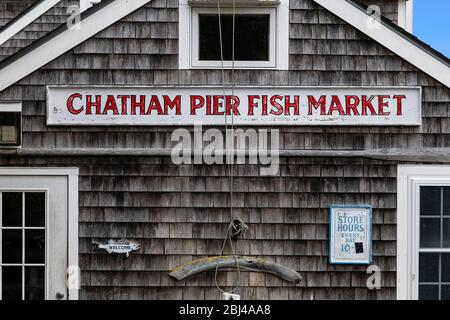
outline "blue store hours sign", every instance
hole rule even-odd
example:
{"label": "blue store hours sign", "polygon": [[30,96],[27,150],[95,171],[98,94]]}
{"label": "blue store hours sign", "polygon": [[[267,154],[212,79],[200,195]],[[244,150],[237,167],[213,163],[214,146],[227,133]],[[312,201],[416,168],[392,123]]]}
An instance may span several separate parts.
{"label": "blue store hours sign", "polygon": [[329,260],[330,264],[370,264],[372,259],[372,206],[330,206],[330,233]]}

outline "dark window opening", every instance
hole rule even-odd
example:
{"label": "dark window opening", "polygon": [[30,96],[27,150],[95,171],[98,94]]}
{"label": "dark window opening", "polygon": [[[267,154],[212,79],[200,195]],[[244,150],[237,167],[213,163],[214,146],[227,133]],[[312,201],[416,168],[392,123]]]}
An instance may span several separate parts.
{"label": "dark window opening", "polygon": [[[235,17],[235,61],[269,61],[270,43],[269,35],[270,31],[270,14],[237,14]],[[221,61],[221,52],[219,26],[219,18],[217,14],[199,14],[199,60],[210,61]],[[220,16],[222,33],[223,57],[224,61],[232,61],[232,56],[233,14],[223,14]]]}
{"label": "dark window opening", "polygon": [[21,142],[21,112],[0,112],[0,146],[20,146]]}

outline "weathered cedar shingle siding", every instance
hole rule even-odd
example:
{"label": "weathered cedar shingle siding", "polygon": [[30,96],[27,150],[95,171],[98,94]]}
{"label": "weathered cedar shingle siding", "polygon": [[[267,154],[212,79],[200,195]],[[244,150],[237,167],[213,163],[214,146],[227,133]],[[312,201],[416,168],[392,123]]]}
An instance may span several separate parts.
{"label": "weathered cedar shingle siding", "polygon": [[[80,2],[79,0],[63,0],[57,4],[42,15],[7,41],[0,45],[0,61],[1,61],[42,37],[54,30],[62,24],[67,22],[67,21],[71,15],[75,14]],[[5,12],[6,16],[14,11],[6,10]],[[13,7],[20,6],[21,2],[19,1]],[[7,5],[12,5],[12,1],[8,1]]]}
{"label": "weathered cedar shingle siding", "polygon": [[[237,243],[238,253],[263,257],[286,265],[300,271],[305,280],[297,286],[282,281],[270,275],[242,272],[243,297],[255,299],[394,299],[396,280],[396,163],[363,159],[303,158],[283,158],[279,177],[259,177],[258,167],[251,165],[235,166],[235,211],[250,227],[246,237]],[[81,299],[208,299],[220,297],[214,285],[214,273],[202,274],[178,283],[167,276],[168,269],[196,258],[218,254],[228,219],[229,184],[225,166],[187,165],[175,166],[165,157],[73,157],[49,158],[1,156],[1,164],[15,166],[76,166],[80,168],[80,259],[82,274]],[[237,85],[350,86],[423,86],[423,127],[281,127],[281,147],[285,149],[352,149],[406,147],[450,147],[450,91],[420,71],[309,0],[292,0],[290,19],[290,71],[235,70]],[[170,147],[171,127],[46,127],[45,85],[70,84],[117,85],[220,85],[220,70],[178,70],[178,0],[155,0],[1,93],[0,100],[23,100],[23,148],[91,147],[152,148]],[[374,208],[374,262],[382,269],[382,290],[367,290],[365,267],[351,266],[329,266],[328,261],[329,204],[371,204]],[[91,245],[91,239],[122,238],[137,239],[143,249],[127,258],[96,252]],[[234,274],[220,274],[220,283],[234,284]]]}
{"label": "weathered cedar shingle siding", "polygon": [[0,0],[0,28],[4,26],[9,22],[18,16],[32,5],[38,1],[36,0]]}

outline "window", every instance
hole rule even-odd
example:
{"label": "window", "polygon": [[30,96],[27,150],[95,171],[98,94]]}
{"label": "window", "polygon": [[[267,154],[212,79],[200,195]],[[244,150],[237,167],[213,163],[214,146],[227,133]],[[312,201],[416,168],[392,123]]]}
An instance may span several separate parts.
{"label": "window", "polygon": [[450,186],[426,186],[422,185],[419,190],[420,196],[420,204],[419,217],[420,221],[419,236],[419,279],[418,298],[428,300],[450,300],[450,196]]}
{"label": "window", "polygon": [[[289,5],[288,1],[268,1],[252,0],[242,1],[236,0],[236,7],[234,13],[234,68],[282,69],[287,69],[288,63],[288,43]],[[179,61],[180,69],[203,68],[222,68],[222,54],[223,56],[223,68],[229,68],[233,67],[233,10],[230,6],[230,1],[224,2],[220,10],[220,20],[216,3],[208,1],[201,2],[180,0],[179,35]],[[220,35],[222,33],[222,47]]]}
{"label": "window", "polygon": [[1,246],[0,251],[0,284],[1,288],[0,297],[3,300],[43,300],[45,296],[46,252],[46,192],[0,192],[0,242]]}
{"label": "window", "polygon": [[402,299],[441,300],[450,300],[450,166],[399,166],[398,175],[397,242],[397,298]]}
{"label": "window", "polygon": [[20,146],[21,142],[21,103],[0,103],[0,147],[16,147]]}
{"label": "window", "polygon": [[[234,56],[235,62],[235,66],[256,67],[275,67],[275,14],[276,10],[273,8],[259,8],[255,9],[237,9],[235,17],[235,52]],[[217,13],[217,9],[207,8],[195,8],[193,11],[192,28],[193,32],[192,46],[193,66],[202,67],[208,67],[221,66],[221,51],[223,51],[224,66],[228,68],[232,66],[232,52],[233,16],[230,9],[223,9],[220,16],[222,35],[222,50],[221,50],[219,26],[219,17]]]}

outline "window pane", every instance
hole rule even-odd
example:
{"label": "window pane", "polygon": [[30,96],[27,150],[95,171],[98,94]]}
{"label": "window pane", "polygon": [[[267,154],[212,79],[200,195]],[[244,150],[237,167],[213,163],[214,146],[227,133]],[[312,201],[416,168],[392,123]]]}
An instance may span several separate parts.
{"label": "window pane", "polygon": [[443,214],[447,216],[450,216],[450,187],[444,187],[443,190]]}
{"label": "window pane", "polygon": [[441,277],[442,277],[441,281],[444,282],[450,282],[450,254],[442,254],[442,272]]}
{"label": "window pane", "polygon": [[450,248],[450,218],[444,218],[443,221],[443,247],[446,248]]}
{"label": "window pane", "polygon": [[25,230],[25,263],[45,263],[45,230]]}
{"label": "window pane", "polygon": [[25,267],[25,300],[44,300],[45,294],[45,267]]}
{"label": "window pane", "polygon": [[0,112],[0,143],[4,145],[13,146],[20,145],[20,138],[21,116],[21,112]]}
{"label": "window pane", "polygon": [[441,187],[420,187],[420,215],[441,215],[440,211],[441,201],[440,202],[441,194]]}
{"label": "window pane", "polygon": [[2,263],[22,263],[22,230],[2,230]]}
{"label": "window pane", "polygon": [[431,253],[420,253],[419,260],[419,282],[439,282],[439,254]]}
{"label": "window pane", "polygon": [[45,227],[45,193],[41,192],[35,193],[25,193],[25,222],[26,226],[39,227]]}
{"label": "window pane", "polygon": [[442,285],[441,290],[441,300],[450,300],[450,285]]}
{"label": "window pane", "polygon": [[439,286],[437,285],[419,285],[419,300],[438,300],[439,298]]}
{"label": "window pane", "polygon": [[22,267],[8,267],[2,266],[2,300],[22,300]]}
{"label": "window pane", "polygon": [[[269,61],[269,51],[270,43],[269,39],[270,21],[270,15],[266,14],[239,14],[235,16],[235,60],[240,61]],[[199,59],[213,61],[221,60],[220,34],[219,31],[219,19],[217,14],[199,14]],[[228,61],[232,60],[232,45],[233,23],[233,16],[230,14],[223,14],[221,18],[222,39],[224,60]]]}
{"label": "window pane", "polygon": [[2,227],[22,227],[22,193],[18,192],[2,192]]}
{"label": "window pane", "polygon": [[425,248],[441,248],[440,239],[440,218],[420,218],[420,247]]}

